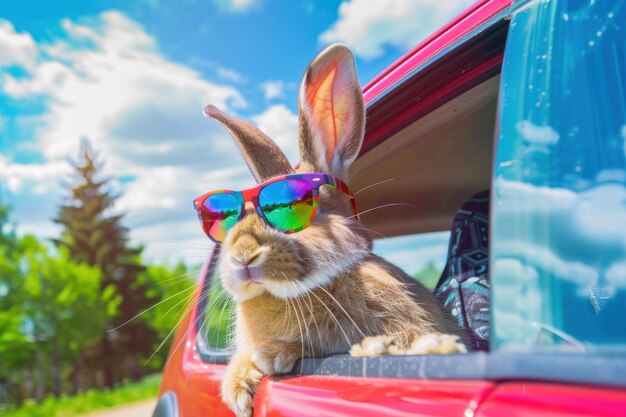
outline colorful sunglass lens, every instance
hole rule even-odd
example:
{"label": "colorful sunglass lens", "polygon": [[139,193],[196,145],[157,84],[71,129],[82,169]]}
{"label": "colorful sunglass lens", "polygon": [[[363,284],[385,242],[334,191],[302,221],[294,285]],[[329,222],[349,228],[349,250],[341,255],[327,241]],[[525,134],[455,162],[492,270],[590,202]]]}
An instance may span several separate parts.
{"label": "colorful sunglass lens", "polygon": [[316,206],[316,202],[313,197],[313,188],[305,181],[297,179],[288,179],[269,184],[262,189],[259,195],[259,203],[264,214],[268,222],[278,229],[285,231],[298,231],[305,227],[310,223],[313,212]]}
{"label": "colorful sunglass lens", "polygon": [[242,204],[234,194],[221,193],[209,196],[204,202],[201,211],[201,220],[206,233],[219,242],[223,241],[229,229],[233,227],[240,217]]}

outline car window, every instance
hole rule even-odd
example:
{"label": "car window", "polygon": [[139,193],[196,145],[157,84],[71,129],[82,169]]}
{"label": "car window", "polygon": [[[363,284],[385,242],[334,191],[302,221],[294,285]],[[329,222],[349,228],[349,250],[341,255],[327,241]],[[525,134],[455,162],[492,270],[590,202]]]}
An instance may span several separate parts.
{"label": "car window", "polygon": [[231,354],[233,343],[232,338],[235,312],[233,300],[223,287],[217,271],[217,265],[221,248],[218,244],[213,249],[207,264],[203,270],[204,278],[202,291],[198,300],[196,325],[197,333],[197,348],[202,358],[207,362],[226,362]]}
{"label": "car window", "polygon": [[504,61],[500,102],[501,127],[495,164],[492,247],[493,347],[510,349],[563,348],[568,350],[601,351],[626,348],[626,328],[623,315],[626,298],[626,29],[626,2],[545,1],[518,1],[513,13]]}
{"label": "car window", "polygon": [[232,327],[234,323],[234,304],[231,297],[222,286],[218,275],[214,274],[205,296],[206,302],[202,311],[202,320],[200,320],[200,329],[199,331],[203,338],[203,344],[208,348],[219,349],[228,349],[232,344],[230,337],[232,334]]}
{"label": "car window", "polygon": [[[374,252],[400,267],[408,274],[424,284],[428,288],[433,289],[437,283],[445,264],[449,237],[449,232],[418,234],[376,240],[374,246]],[[219,275],[214,271],[209,276],[203,294],[204,300],[199,309],[200,318],[198,327],[200,352],[211,361],[224,360],[232,341],[229,337],[233,334],[234,314],[234,305],[231,298],[221,285]]]}
{"label": "car window", "polygon": [[438,281],[446,263],[450,231],[443,232],[416,234],[381,239],[377,239],[374,243],[374,253],[384,258],[403,269],[406,273],[432,290],[433,290]]}

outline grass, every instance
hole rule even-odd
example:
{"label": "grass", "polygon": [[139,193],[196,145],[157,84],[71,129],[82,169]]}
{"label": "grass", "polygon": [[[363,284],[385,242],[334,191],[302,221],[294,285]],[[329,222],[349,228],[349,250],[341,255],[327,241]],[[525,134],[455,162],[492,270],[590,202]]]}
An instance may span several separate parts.
{"label": "grass", "polygon": [[2,417],[71,417],[80,416],[95,411],[156,398],[161,380],[161,374],[146,377],[142,381],[128,384],[109,390],[89,390],[74,397],[64,396],[59,398],[49,397],[40,404],[30,402],[17,409],[2,412]]}

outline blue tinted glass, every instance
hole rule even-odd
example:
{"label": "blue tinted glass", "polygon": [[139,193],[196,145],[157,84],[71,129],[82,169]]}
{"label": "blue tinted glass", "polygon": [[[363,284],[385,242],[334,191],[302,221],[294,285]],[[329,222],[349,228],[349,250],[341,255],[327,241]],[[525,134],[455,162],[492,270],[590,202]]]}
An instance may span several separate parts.
{"label": "blue tinted glass", "polygon": [[224,240],[227,233],[237,222],[241,213],[242,204],[235,194],[227,193],[222,193],[209,196],[204,202],[201,211],[201,217],[205,230],[211,237],[220,242]]}
{"label": "blue tinted glass", "polygon": [[500,134],[495,164],[492,255],[494,346],[524,348],[552,346],[591,350],[625,349],[626,343],[626,186],[626,1],[543,1],[518,1],[514,7],[503,68],[500,104]]}
{"label": "blue tinted glass", "polygon": [[310,185],[306,181],[297,179],[289,179],[275,182],[264,187],[259,194],[259,202],[262,211],[269,222],[277,228],[284,231],[295,231],[300,230],[309,224],[315,205],[313,198],[313,191]]}

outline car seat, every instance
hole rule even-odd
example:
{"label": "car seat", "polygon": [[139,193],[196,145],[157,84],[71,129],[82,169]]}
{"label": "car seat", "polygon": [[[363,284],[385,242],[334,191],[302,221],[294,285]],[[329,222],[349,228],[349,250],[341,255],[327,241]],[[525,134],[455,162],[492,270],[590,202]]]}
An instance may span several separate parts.
{"label": "car seat", "polygon": [[468,348],[475,350],[488,350],[489,336],[490,332],[489,273],[489,190],[476,194],[466,201],[458,211],[454,219],[451,231],[447,262],[435,290],[435,294],[442,304],[445,310],[451,313],[461,327],[466,329],[469,337]]}

